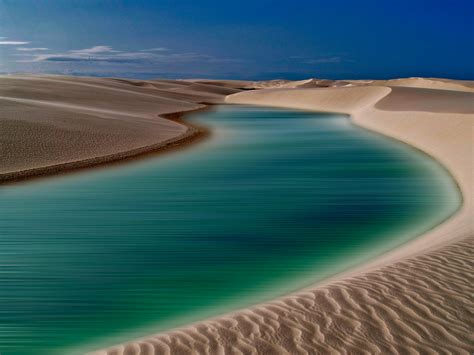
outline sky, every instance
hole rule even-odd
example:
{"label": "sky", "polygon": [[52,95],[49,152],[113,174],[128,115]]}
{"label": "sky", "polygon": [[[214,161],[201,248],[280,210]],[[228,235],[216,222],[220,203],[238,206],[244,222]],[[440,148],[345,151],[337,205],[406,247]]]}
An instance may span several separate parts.
{"label": "sky", "polygon": [[300,79],[312,77],[338,79],[377,79],[418,76],[474,80],[474,0],[468,0],[274,0],[247,0],[231,1],[191,0],[0,0],[0,72],[7,73],[19,72],[132,77],[256,79]]}

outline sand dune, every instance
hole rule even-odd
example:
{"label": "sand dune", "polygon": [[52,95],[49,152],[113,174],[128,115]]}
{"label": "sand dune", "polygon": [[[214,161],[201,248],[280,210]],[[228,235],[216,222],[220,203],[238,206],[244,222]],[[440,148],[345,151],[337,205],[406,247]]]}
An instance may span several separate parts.
{"label": "sand dune", "polygon": [[436,78],[418,78],[413,78],[395,79],[383,81],[374,81],[373,84],[376,85],[384,85],[393,87],[395,86],[408,87],[421,88],[442,90],[461,91],[465,91],[474,92],[474,81],[456,80],[452,80]]}
{"label": "sand dune", "polygon": [[399,111],[402,106],[403,111],[417,111],[428,112],[445,113],[449,114],[454,113],[463,113],[468,114],[474,112],[474,106],[473,93],[455,91],[413,88],[403,87],[393,87],[389,97],[381,100],[376,104],[375,108],[385,111]]}
{"label": "sand dune", "polygon": [[452,80],[437,78],[421,78],[415,77],[413,78],[408,78],[385,80],[336,80],[312,79],[300,81],[290,82],[280,86],[282,88],[325,87],[363,86],[377,86],[400,87],[406,87],[455,91],[474,92],[474,81],[456,80]]}
{"label": "sand dune", "polygon": [[311,78],[313,79],[297,80],[299,81],[279,80],[250,81],[230,80],[215,80],[195,79],[190,81],[205,84],[209,84],[224,87],[238,89],[244,89],[251,90],[249,89],[292,88],[326,87],[338,87],[351,85],[348,81],[335,80],[321,79]]}
{"label": "sand dune", "polygon": [[189,139],[197,134],[198,130],[158,116],[172,113],[194,110],[205,107],[201,102],[212,103],[222,102],[227,94],[239,91],[209,85],[189,83],[178,81],[140,81],[97,78],[87,78],[44,75],[45,76],[0,76],[0,141],[1,147],[0,182],[98,164],[128,157],[169,146],[178,140]]}
{"label": "sand dune", "polygon": [[332,87],[363,86],[377,86],[400,87],[407,87],[455,91],[474,92],[474,81],[462,80],[456,80],[437,78],[424,78],[415,77],[408,78],[385,80],[340,80],[322,79],[314,78],[296,81],[282,80],[252,81],[224,80],[212,80],[196,79],[191,81],[202,83],[222,86],[230,88],[247,89],[294,88],[309,88]]}
{"label": "sand dune", "polygon": [[[256,83],[256,81],[238,80],[223,80],[203,79],[186,79],[185,81],[189,82],[193,82],[205,84],[209,84],[228,88],[237,89],[243,89],[248,88],[253,84],[251,83]],[[285,80],[285,82],[289,82],[287,81]]]}
{"label": "sand dune", "polygon": [[463,207],[447,221],[424,235],[366,264],[302,291],[269,303],[99,351],[93,354],[321,354],[329,353],[352,354],[389,354],[434,353],[472,354],[474,350],[474,236],[472,220],[473,212],[473,137],[474,112],[472,105],[474,94],[452,92],[453,85],[449,84],[440,91],[399,87],[395,88],[361,85],[345,88],[311,89],[270,89],[244,92],[226,97],[229,103],[252,104],[351,114],[352,120],[357,124],[406,142],[433,156],[448,168],[457,182],[464,197]]}

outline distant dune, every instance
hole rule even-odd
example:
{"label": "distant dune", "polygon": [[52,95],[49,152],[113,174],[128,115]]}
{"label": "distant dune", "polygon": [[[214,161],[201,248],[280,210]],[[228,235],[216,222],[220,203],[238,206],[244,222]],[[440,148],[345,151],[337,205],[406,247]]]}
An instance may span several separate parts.
{"label": "distant dune", "polygon": [[413,78],[381,82],[377,81],[323,82],[330,88],[308,88],[308,84],[318,86],[323,84],[315,80],[295,82],[272,81],[263,83],[219,81],[212,84],[246,89],[266,87],[270,89],[241,92],[227,97],[227,103],[273,106],[350,114],[354,123],[406,142],[424,151],[440,161],[450,171],[457,182],[464,198],[463,206],[452,218],[424,235],[366,264],[302,291],[275,301],[100,351],[94,354],[321,354],[329,353],[366,354],[450,353],[467,355],[474,353],[474,234],[472,221],[473,215],[473,152],[474,96],[471,82]]}
{"label": "distant dune", "polygon": [[373,81],[374,86],[375,85],[398,86],[405,87],[423,88],[430,89],[446,90],[459,91],[463,91],[474,92],[474,81],[468,81],[454,80],[431,78],[407,78],[405,79],[397,79],[382,81]]}
{"label": "distant dune", "polygon": [[296,81],[282,80],[254,81],[222,80],[212,80],[196,79],[192,82],[197,82],[222,86],[232,88],[248,89],[293,88],[341,87],[348,86],[385,86],[394,87],[396,86],[455,91],[474,92],[474,81],[445,79],[439,78],[421,78],[415,77],[413,78],[406,78],[386,80],[342,80],[320,79],[314,78]]}

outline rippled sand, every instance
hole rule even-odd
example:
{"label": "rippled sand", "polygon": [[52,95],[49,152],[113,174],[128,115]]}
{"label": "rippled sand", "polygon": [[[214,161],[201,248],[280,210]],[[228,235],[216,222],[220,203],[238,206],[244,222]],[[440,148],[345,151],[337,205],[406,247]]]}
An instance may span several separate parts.
{"label": "rippled sand", "polygon": [[469,238],[419,257],[384,267],[379,270],[320,287],[258,307],[241,311],[235,314],[115,347],[97,354],[291,354],[340,353],[359,354],[368,353],[397,354],[448,352],[456,354],[471,354],[474,350],[474,338],[471,333],[474,328],[474,301],[472,297],[474,290],[473,266],[474,240]]}

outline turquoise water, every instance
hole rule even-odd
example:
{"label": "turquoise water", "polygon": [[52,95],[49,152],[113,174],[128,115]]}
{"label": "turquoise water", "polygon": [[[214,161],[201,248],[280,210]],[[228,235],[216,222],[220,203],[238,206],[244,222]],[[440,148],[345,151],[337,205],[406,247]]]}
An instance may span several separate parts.
{"label": "turquoise water", "polygon": [[214,111],[191,115],[190,120],[212,127],[213,133],[210,139],[188,149],[111,168],[95,170],[0,188],[0,351],[1,355],[74,353],[116,343],[269,299],[306,286],[401,244],[441,222],[458,208],[460,199],[456,186],[444,169],[426,155],[394,140],[357,128],[345,116],[247,107],[221,107]]}

